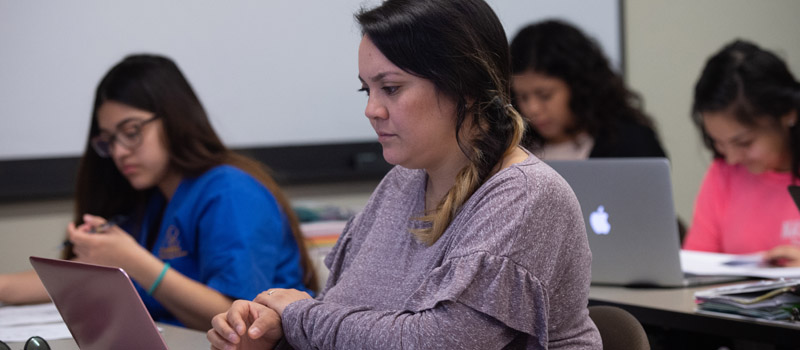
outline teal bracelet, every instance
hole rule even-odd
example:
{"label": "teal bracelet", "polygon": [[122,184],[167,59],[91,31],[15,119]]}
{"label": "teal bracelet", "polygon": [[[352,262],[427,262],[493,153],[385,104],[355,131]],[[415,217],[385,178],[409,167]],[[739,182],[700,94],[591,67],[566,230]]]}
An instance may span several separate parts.
{"label": "teal bracelet", "polygon": [[166,262],[161,272],[147,292],[148,295],[152,295],[152,294],[161,282],[167,271],[170,267],[170,263]]}

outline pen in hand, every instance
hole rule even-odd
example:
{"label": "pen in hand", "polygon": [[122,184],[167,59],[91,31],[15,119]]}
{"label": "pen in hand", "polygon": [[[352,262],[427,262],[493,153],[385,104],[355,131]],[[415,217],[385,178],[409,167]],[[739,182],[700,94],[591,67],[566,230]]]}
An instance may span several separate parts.
{"label": "pen in hand", "polygon": [[775,267],[785,267],[789,264],[790,259],[783,257],[776,257],[778,258],[767,259],[766,262],[768,266]]}
{"label": "pen in hand", "polygon": [[105,232],[116,224],[113,220],[111,220],[97,226],[92,226],[88,231],[88,233],[103,233]]}
{"label": "pen in hand", "polygon": [[800,267],[800,245],[787,244],[781,244],[763,253],[765,263],[773,267]]}
{"label": "pen in hand", "polygon": [[[126,221],[127,217],[123,215],[117,215],[108,220],[104,223],[100,225],[95,226],[91,226],[87,233],[103,233],[107,231],[112,227],[121,224]],[[70,248],[73,244],[69,239],[65,239],[65,240],[60,247],[60,249]]]}

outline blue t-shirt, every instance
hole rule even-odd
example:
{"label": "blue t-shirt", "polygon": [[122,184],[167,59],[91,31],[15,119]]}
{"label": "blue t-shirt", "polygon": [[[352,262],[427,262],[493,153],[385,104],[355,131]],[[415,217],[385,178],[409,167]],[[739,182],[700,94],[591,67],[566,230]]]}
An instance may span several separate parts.
{"label": "blue t-shirt", "polygon": [[[164,208],[165,198],[157,191],[150,197],[139,233],[132,233],[142,246],[147,246],[147,230],[164,210],[156,241],[151,252],[160,259],[171,264],[171,268],[232,298],[251,300],[259,293],[273,287],[306,290],[302,282],[302,272],[298,247],[285,214],[272,194],[260,183],[246,172],[228,165],[214,167],[197,178],[186,178],[181,182],[169,203]],[[181,325],[178,320],[138,284],[134,283],[153,319],[157,321]]]}

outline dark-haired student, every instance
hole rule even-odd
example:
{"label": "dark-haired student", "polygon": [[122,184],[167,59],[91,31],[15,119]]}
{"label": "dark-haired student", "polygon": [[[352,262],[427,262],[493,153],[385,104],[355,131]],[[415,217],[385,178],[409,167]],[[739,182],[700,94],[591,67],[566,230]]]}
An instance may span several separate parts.
{"label": "dark-haired student", "polygon": [[358,54],[359,81],[367,96],[365,114],[378,135],[386,161],[396,165],[376,189],[363,211],[350,221],[326,262],[331,271],[325,290],[315,300],[301,290],[270,288],[252,301],[237,300],[227,312],[214,317],[208,337],[214,349],[268,348],[281,337],[298,349],[598,349],[603,345],[587,310],[591,256],[579,205],[569,186],[551,168],[519,146],[524,127],[523,119],[510,104],[510,73],[507,40],[499,19],[483,0],[388,0],[372,10],[362,10],[356,17],[363,33]]}
{"label": "dark-haired student", "polygon": [[548,20],[530,25],[520,30],[510,44],[513,76],[512,87],[515,104],[528,122],[529,133],[524,142],[533,153],[545,160],[575,160],[599,157],[665,157],[665,153],[659,141],[652,122],[642,109],[639,96],[625,86],[623,79],[612,70],[608,60],[597,43],[571,24],[557,20]]}
{"label": "dark-haired student", "polygon": [[737,254],[765,252],[765,259],[783,266],[800,266],[800,213],[788,193],[787,186],[800,182],[800,128],[797,124],[800,107],[800,85],[783,61],[773,53],[747,41],[737,40],[726,45],[708,60],[695,86],[692,118],[701,132],[706,146],[713,152],[714,160],[706,174],[696,200],[693,220],[684,245],[685,249]]}
{"label": "dark-haired student", "polygon": [[[205,111],[195,93],[175,63],[166,57],[151,55],[132,55],[119,62],[106,74],[97,87],[87,146],[79,167],[75,205],[75,222],[68,225],[68,246],[64,257],[78,261],[121,267],[130,275],[154,320],[207,330],[213,315],[228,309],[234,299],[255,297],[262,290],[274,287],[315,290],[313,271],[304,247],[297,220],[280,189],[259,163],[234,153],[224,146],[212,128]],[[0,277],[0,301],[7,303],[47,302],[48,296],[33,270]]]}

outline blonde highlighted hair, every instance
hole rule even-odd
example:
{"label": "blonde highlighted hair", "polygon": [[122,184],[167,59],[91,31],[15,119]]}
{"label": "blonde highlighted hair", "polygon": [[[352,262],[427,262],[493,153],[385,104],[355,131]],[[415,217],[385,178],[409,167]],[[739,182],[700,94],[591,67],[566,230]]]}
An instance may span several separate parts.
{"label": "blonde highlighted hair", "polygon": [[411,229],[412,234],[420,241],[428,245],[434,244],[449,226],[463,205],[483,183],[501,168],[503,159],[518,147],[523,136],[524,124],[521,115],[509,104],[504,104],[502,108],[512,123],[513,127],[508,144],[502,156],[487,175],[482,176],[483,170],[480,165],[485,163],[482,158],[484,158],[483,151],[474,145],[469,145],[472,158],[469,164],[460,170],[456,177],[455,184],[447,193],[433,212],[418,219],[431,225],[422,229]]}

